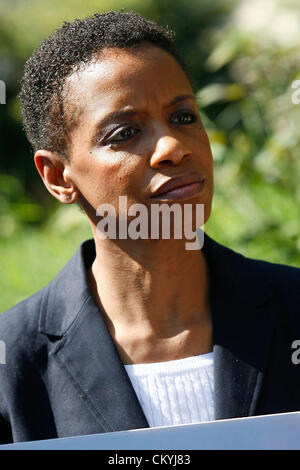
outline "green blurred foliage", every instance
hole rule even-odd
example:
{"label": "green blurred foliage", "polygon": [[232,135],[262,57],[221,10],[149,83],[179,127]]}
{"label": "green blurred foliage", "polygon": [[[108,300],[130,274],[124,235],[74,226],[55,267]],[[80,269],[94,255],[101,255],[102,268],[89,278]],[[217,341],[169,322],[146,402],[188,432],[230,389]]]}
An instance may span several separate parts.
{"label": "green blurred foliage", "polygon": [[213,0],[143,0],[100,0],[23,0],[5,1],[0,2],[0,79],[5,80],[7,91],[6,105],[0,105],[0,275],[1,289],[0,312],[45,285],[54,276],[72,254],[80,242],[91,235],[84,217],[77,208],[61,207],[46,192],[33,165],[32,152],[22,129],[19,103],[17,98],[18,86],[24,63],[41,41],[64,21],[114,9],[132,9],[161,24],[170,26],[175,32],[180,51],[191,69],[194,86],[201,114],[211,142],[215,167],[215,192],[212,214],[206,226],[207,233],[220,242],[248,256],[300,267],[300,185],[299,132],[300,106],[292,102],[292,82],[300,78],[299,67],[300,45],[299,0]]}
{"label": "green blurred foliage", "polygon": [[[298,125],[300,117],[300,107],[292,102],[292,83],[299,73],[300,46],[299,39],[300,26],[298,2],[275,1],[269,2],[241,2],[233,12],[229,21],[215,33],[211,52],[206,63],[208,71],[226,70],[226,81],[210,84],[200,90],[197,95],[199,104],[203,111],[215,159],[215,186],[214,211],[206,229],[212,236],[249,256],[276,262],[300,266],[300,170]],[[223,103],[224,107],[212,120],[209,115],[209,109],[217,103]]]}

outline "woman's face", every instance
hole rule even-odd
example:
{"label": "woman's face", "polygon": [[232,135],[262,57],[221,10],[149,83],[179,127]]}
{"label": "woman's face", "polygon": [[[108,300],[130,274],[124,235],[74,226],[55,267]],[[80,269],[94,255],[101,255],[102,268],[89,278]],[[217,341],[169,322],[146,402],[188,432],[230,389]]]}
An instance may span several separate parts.
{"label": "woman's face", "polygon": [[100,204],[111,203],[118,213],[119,196],[127,195],[127,206],[138,202],[149,208],[152,203],[165,202],[158,198],[153,199],[153,193],[160,184],[171,178],[179,176],[193,175],[204,181],[192,195],[175,196],[171,203],[196,203],[205,205],[205,222],[210,215],[213,189],[213,162],[208,138],[201,121],[191,86],[183,70],[172,56],[159,48],[145,43],[133,51],[118,49],[108,49],[102,53],[98,61],[89,65],[68,79],[68,93],[76,107],[79,118],[77,125],[70,135],[71,148],[71,157],[67,167],[67,174],[83,197],[95,211]]}

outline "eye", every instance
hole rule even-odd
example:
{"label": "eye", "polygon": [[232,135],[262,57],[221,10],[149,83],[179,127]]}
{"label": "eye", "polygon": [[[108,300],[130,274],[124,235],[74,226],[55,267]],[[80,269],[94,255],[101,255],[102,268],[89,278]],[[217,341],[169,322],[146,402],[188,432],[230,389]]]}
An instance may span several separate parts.
{"label": "eye", "polygon": [[105,144],[116,144],[128,141],[136,135],[139,131],[139,130],[132,127],[126,127],[114,132],[108,136],[105,140]]}
{"label": "eye", "polygon": [[193,123],[197,121],[197,116],[194,112],[188,111],[183,111],[176,113],[174,118],[172,119],[172,123],[184,125],[188,125]]}

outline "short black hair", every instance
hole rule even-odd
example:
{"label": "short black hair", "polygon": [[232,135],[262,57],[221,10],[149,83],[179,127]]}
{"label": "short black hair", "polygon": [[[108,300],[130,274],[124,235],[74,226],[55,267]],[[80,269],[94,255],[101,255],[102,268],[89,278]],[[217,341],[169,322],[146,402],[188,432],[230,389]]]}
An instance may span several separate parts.
{"label": "short black hair", "polygon": [[63,92],[66,79],[83,65],[89,63],[101,50],[112,47],[130,49],[137,47],[143,41],[150,43],[170,53],[176,59],[190,80],[188,68],[179,54],[174,42],[174,33],[167,27],[162,27],[132,11],[112,11],[101,14],[97,13],[90,17],[75,20],[71,22],[66,22],[49,37],[42,42],[25,64],[24,72],[21,82],[21,90],[19,94],[22,107],[23,126],[28,139],[34,150],[43,149],[56,152],[64,158],[69,159],[67,135],[76,123],[76,119],[69,116],[65,109]]}

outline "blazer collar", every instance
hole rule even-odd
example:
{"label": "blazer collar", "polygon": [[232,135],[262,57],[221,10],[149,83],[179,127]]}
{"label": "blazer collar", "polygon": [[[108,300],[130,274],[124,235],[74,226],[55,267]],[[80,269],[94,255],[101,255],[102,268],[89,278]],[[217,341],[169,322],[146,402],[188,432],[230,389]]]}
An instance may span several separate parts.
{"label": "blazer collar", "polygon": [[[90,239],[82,243],[76,253],[53,280],[45,288],[40,312],[39,331],[48,335],[63,336],[77,316],[83,304],[90,295],[86,272],[87,268],[91,266],[96,254],[94,240]],[[221,245],[204,233],[204,242],[202,250],[206,258],[210,275],[211,303],[215,308],[224,295],[223,310],[226,299],[232,299],[236,305],[240,302],[248,302],[253,306],[258,306],[266,301],[272,294],[272,287],[265,282],[261,282],[263,274],[262,266],[248,259],[228,248]],[[218,308],[213,314],[220,314]],[[231,332],[233,326],[228,324]],[[238,316],[241,313],[237,311]]]}
{"label": "blazer collar", "polygon": [[95,248],[93,240],[88,240],[82,244],[74,256],[53,281],[49,285],[44,298],[40,314],[40,332],[51,336],[53,342],[53,335],[59,341],[54,341],[54,346],[50,354],[58,363],[61,369],[76,386],[78,397],[87,413],[92,414],[99,425],[99,432],[109,432],[149,427],[125,369],[119,358],[119,355],[101,314],[89,290],[86,273],[86,268],[91,265],[95,257]]}
{"label": "blazer collar", "polygon": [[86,271],[96,257],[94,240],[90,239],[82,243],[77,251],[74,255],[53,280],[45,288],[40,312],[39,327],[39,332],[53,336],[63,336],[67,331],[74,321],[87,299],[91,295],[88,284]]}
{"label": "blazer collar", "polygon": [[[219,244],[204,233],[203,252],[207,261],[210,277],[210,292],[213,323],[215,382],[215,419],[221,419],[255,414],[272,335],[272,319],[275,314],[274,306],[269,301],[272,296],[272,287],[266,283],[263,274],[263,263],[252,261]],[[95,415],[105,430],[110,431],[136,428],[149,426],[147,422],[110,335],[89,290],[86,275],[86,268],[91,265],[95,255],[94,240],[88,240],[82,244],[73,257],[46,289],[41,308],[39,329],[41,333],[61,338],[53,353],[63,368],[71,374],[81,388],[81,396],[90,401]]]}
{"label": "blazer collar", "polygon": [[278,306],[271,302],[273,295],[273,287],[270,280],[270,276],[266,275],[266,269],[267,263],[249,259],[217,243],[206,236],[203,249],[209,268],[211,282],[210,287],[210,296],[212,316],[213,320],[215,389],[215,419],[223,419],[255,415],[258,405],[258,401],[271,344],[274,320],[278,313]]}

